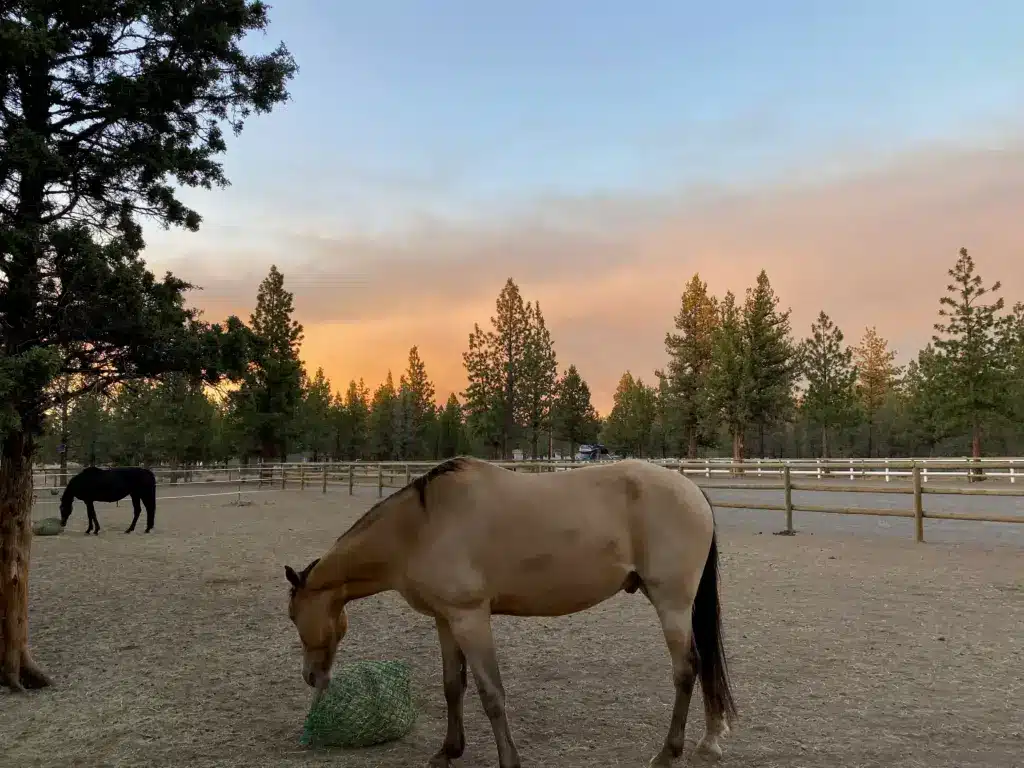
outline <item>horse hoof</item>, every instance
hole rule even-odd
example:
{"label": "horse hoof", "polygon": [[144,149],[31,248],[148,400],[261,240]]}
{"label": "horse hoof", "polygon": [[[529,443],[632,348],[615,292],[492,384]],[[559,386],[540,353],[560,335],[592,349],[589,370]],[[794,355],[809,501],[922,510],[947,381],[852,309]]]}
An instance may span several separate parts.
{"label": "horse hoof", "polygon": [[435,755],[428,762],[428,768],[452,768],[452,762],[446,755]]}
{"label": "horse hoof", "polygon": [[716,742],[718,740],[710,741],[704,736],[697,745],[696,752],[712,760],[718,760],[722,758],[723,754],[722,747]]}

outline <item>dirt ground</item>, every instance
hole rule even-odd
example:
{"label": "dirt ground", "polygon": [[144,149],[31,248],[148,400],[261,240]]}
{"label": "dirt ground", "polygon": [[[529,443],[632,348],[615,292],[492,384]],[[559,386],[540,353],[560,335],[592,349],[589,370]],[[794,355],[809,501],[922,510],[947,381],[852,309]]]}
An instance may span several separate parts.
{"label": "dirt ground", "polygon": [[[124,535],[131,505],[100,505],[101,537],[84,537],[85,516],[80,503],[65,534],[34,539],[30,628],[35,656],[57,680],[57,688],[19,698],[0,691],[0,765],[28,766],[277,766],[423,767],[443,736],[444,710],[437,643],[431,621],[412,612],[394,595],[379,596],[350,606],[350,630],[338,659],[395,658],[411,663],[420,715],[413,732],[398,743],[366,750],[333,753],[303,749],[297,742],[311,694],[299,675],[299,640],[286,615],[285,562],[300,567],[318,555],[375,499],[372,490],[357,493],[281,492],[253,495],[253,506],[229,506],[230,497],[170,500],[159,506],[155,533]],[[1024,765],[1024,562],[1020,549],[955,546],[822,534],[785,537],[723,522],[721,537],[726,645],[741,719],[724,745],[722,766],[807,768],[944,766],[999,768]],[[672,694],[669,660],[653,610],[640,595],[621,595],[590,611],[560,619],[495,619],[495,628],[513,731],[526,766],[643,766],[659,747],[668,723]],[[468,745],[461,766],[496,766],[496,748],[471,680],[466,707]],[[704,731],[699,694],[689,717],[688,751]],[[53,514],[52,507],[40,506],[37,517]]]}

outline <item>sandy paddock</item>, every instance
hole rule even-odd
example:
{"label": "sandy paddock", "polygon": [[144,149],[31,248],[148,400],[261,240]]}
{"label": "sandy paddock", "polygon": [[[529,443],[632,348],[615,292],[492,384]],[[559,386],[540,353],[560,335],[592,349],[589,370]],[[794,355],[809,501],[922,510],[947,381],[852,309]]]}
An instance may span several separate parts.
{"label": "sandy paddock", "polygon": [[[349,495],[308,491],[255,494],[253,506],[230,506],[226,497],[162,502],[154,535],[123,535],[131,505],[100,505],[101,537],[85,537],[81,504],[64,536],[35,539],[31,616],[34,653],[58,681],[57,689],[19,699],[0,692],[0,764],[14,766],[306,766],[423,766],[443,735],[444,712],[439,657],[432,622],[407,610],[395,595],[378,596],[351,607],[350,633],[339,659],[394,657],[411,662],[421,715],[411,735],[386,747],[334,754],[304,750],[297,741],[310,693],[299,677],[299,643],[287,616],[283,564],[306,565],[373,501],[372,490]],[[987,550],[862,537],[807,535],[776,537],[729,510],[721,510],[726,644],[741,721],[725,743],[724,766],[810,768],[947,766],[997,768],[1024,765],[1024,559],[1019,549]],[[653,611],[640,595],[621,595],[594,610],[561,619],[497,619],[495,623],[513,730],[526,766],[642,766],[664,737],[672,694],[669,661]],[[471,682],[467,702],[467,767],[497,765],[492,736]],[[695,696],[688,732],[688,750],[704,729],[699,696]]]}

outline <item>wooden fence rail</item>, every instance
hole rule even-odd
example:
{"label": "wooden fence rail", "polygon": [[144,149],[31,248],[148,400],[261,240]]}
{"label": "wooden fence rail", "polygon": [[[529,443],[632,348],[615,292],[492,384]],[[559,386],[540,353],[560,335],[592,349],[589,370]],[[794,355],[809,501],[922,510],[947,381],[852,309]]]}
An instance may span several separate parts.
{"label": "wooden fence rail", "polygon": [[[794,460],[762,460],[737,463],[726,460],[659,460],[655,462],[705,481],[700,484],[707,489],[780,492],[780,503],[716,501],[714,507],[777,511],[785,514],[785,531],[793,533],[793,512],[913,518],[916,542],[924,541],[924,519],[932,519],[1024,524],[1024,502],[1019,515],[926,511],[924,495],[1024,497],[1024,488],[1015,482],[1024,467],[1024,459],[1016,457],[978,460]],[[268,464],[250,466],[154,470],[160,483],[225,483],[235,485],[239,496],[249,487],[305,490],[307,486],[318,485],[322,493],[340,485],[353,494],[357,486],[376,487],[378,497],[383,497],[385,489],[401,488],[434,466],[436,462],[361,462]],[[794,502],[793,492],[902,494],[912,496],[912,503],[903,509],[816,505]],[[592,464],[588,462],[516,461],[495,463],[514,471],[533,472],[569,471]],[[36,488],[49,488],[55,496],[59,491],[53,470],[46,470]],[[967,479],[969,486],[926,486],[930,475],[932,480]],[[1006,482],[1002,487],[976,487],[979,481]],[[886,484],[855,482],[867,478],[884,478]],[[818,482],[800,480],[813,476]],[[909,479],[910,483],[894,481]]]}

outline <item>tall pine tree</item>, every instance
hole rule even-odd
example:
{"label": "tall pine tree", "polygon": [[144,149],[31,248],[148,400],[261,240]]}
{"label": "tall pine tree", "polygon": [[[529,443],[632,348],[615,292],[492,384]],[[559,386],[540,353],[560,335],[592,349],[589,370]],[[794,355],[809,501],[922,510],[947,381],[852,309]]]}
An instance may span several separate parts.
{"label": "tall pine tree", "polygon": [[779,302],[771,286],[766,271],[759,272],[754,288],[748,289],[743,312],[743,323],[746,340],[746,404],[751,425],[757,428],[759,456],[764,456],[764,433],[768,426],[788,415],[792,407],[794,385],[799,372],[798,362],[790,336],[790,311],[780,312],[778,308]]}
{"label": "tall pine tree", "polygon": [[510,440],[517,430],[516,417],[520,412],[523,399],[523,368],[526,351],[531,339],[531,312],[524,303],[518,286],[510,276],[496,300],[496,314],[490,318],[491,330],[484,331],[477,323],[469,337],[469,346],[463,357],[468,382],[463,397],[463,408],[470,428],[503,458],[507,459],[510,451]]}
{"label": "tall pine tree", "polygon": [[902,371],[895,363],[896,352],[889,349],[887,341],[879,335],[874,326],[866,328],[863,339],[858,346],[854,348],[854,360],[857,370],[857,394],[860,406],[864,413],[868,429],[867,455],[870,459],[875,456],[875,437],[879,412],[893,394]]}
{"label": "tall pine tree", "polygon": [[395,425],[398,396],[390,369],[383,383],[375,390],[370,405],[368,423],[368,437],[370,458],[379,461],[389,461],[397,458],[398,446],[395,439]]}
{"label": "tall pine tree", "polygon": [[289,444],[300,433],[299,415],[303,394],[303,365],[298,354],[304,333],[302,325],[291,318],[294,310],[292,293],[284,289],[284,275],[273,264],[258,288],[256,307],[249,320],[254,339],[254,360],[245,374],[240,388],[230,396],[250,450],[255,450],[264,461],[285,460]]}
{"label": "tall pine tree", "polygon": [[675,333],[666,333],[665,343],[669,356],[667,371],[668,386],[665,395],[667,401],[664,408],[667,419],[672,416],[679,427],[688,458],[696,458],[699,443],[714,437],[706,430],[702,430],[702,417],[707,411],[708,382],[712,363],[714,331],[718,323],[717,299],[707,293],[707,285],[696,273],[688,284],[682,296],[680,309],[674,319]]}
{"label": "tall pine tree", "polygon": [[751,419],[751,411],[749,402],[748,359],[748,338],[744,331],[743,316],[733,293],[728,291],[719,306],[719,318],[713,335],[712,358],[708,379],[708,398],[706,407],[714,412],[728,430],[732,446],[732,457],[734,462],[742,462],[745,456],[745,434]]}
{"label": "tall pine tree", "polygon": [[948,272],[952,282],[947,286],[948,295],[940,298],[940,321],[934,325],[936,333],[933,337],[944,393],[944,412],[951,422],[970,432],[972,457],[980,458],[983,430],[992,419],[1006,412],[1008,385],[1004,358],[999,341],[999,332],[1004,301],[1002,297],[989,301],[983,300],[989,295],[994,296],[1001,287],[999,281],[985,289],[981,276],[976,273],[973,259],[965,248],[961,248],[956,264]]}
{"label": "tall pine tree", "polygon": [[558,374],[557,361],[551,336],[538,303],[526,306],[529,325],[527,340],[523,353],[520,382],[521,398],[521,417],[516,421],[525,427],[530,447],[531,458],[539,458],[541,437],[550,433],[552,411]]}
{"label": "tall pine tree", "polygon": [[811,327],[811,336],[803,341],[800,350],[802,372],[807,382],[801,406],[810,423],[819,426],[822,458],[830,458],[831,437],[836,430],[852,424],[856,417],[855,385],[857,377],[857,371],[852,361],[854,351],[844,344],[844,335],[825,312],[821,311]]}
{"label": "tall pine tree", "polygon": [[361,378],[358,383],[354,380],[350,381],[342,402],[336,405],[336,416],[338,423],[336,452],[339,457],[346,460],[354,460],[367,457],[369,449],[369,438],[370,394],[364,382]]}
{"label": "tall pine tree", "polygon": [[299,443],[310,455],[311,461],[320,461],[330,454],[335,444],[334,401],[330,380],[326,376],[322,367],[318,367],[312,380],[304,381],[299,423]]}
{"label": "tall pine tree", "polygon": [[580,375],[575,365],[570,365],[556,385],[556,393],[553,411],[554,432],[557,439],[569,442],[569,456],[575,459],[576,448],[580,445],[596,439],[598,431],[598,415],[591,402],[591,394],[588,384]]}
{"label": "tall pine tree", "polygon": [[251,113],[265,113],[287,99],[286,85],[297,69],[284,45],[267,54],[245,52],[240,41],[251,31],[267,28],[267,6],[261,2],[141,3],[112,0],[74,5],[44,2],[5,3],[0,22],[0,387],[0,684],[17,691],[51,682],[31,657],[27,640],[33,455],[50,401],[47,392],[55,375],[79,376],[83,384],[70,398],[132,379],[150,379],[170,371],[185,371],[215,381],[225,372],[220,328],[205,326],[182,298],[189,285],[169,274],[158,281],[141,260],[143,219],[196,231],[202,217],[179,200],[179,188],[225,186],[227,181],[219,158],[226,149],[224,127],[238,132]]}

